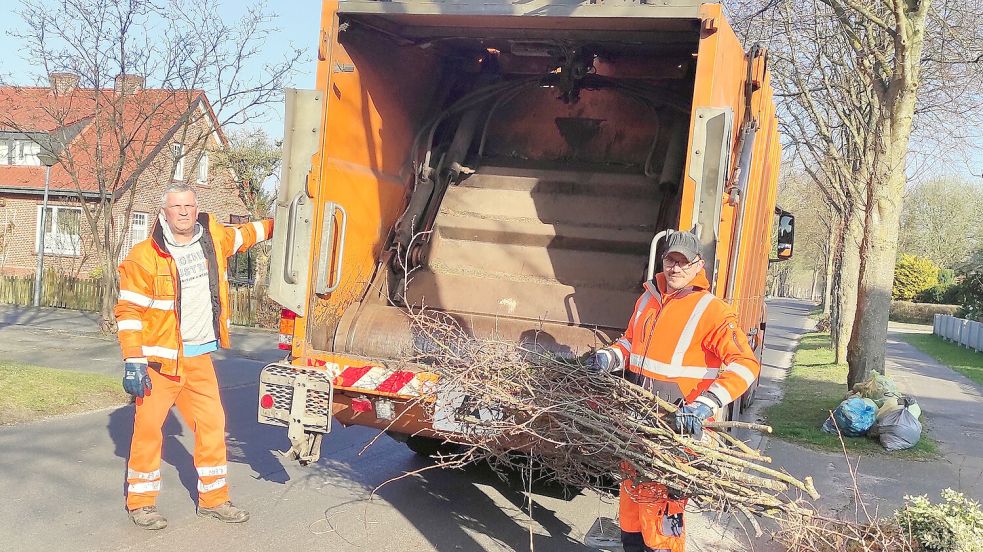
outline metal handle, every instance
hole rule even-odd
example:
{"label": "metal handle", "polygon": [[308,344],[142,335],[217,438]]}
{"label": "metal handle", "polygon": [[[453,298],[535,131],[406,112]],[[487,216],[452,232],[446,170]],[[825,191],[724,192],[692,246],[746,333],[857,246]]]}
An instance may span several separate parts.
{"label": "metal handle", "polygon": [[[326,205],[324,222],[322,226],[322,239],[316,294],[326,294],[335,291],[341,285],[343,269],[343,257],[347,226],[348,215],[344,207],[337,203],[331,202]],[[332,285],[327,277],[332,255],[327,254],[333,237],[334,211],[341,212],[341,217],[337,260],[334,282]]]}
{"label": "metal handle", "polygon": [[285,245],[284,280],[289,284],[297,284],[297,272],[294,268],[294,253],[297,218],[299,203],[305,197],[305,192],[299,192],[291,201],[288,207],[288,218],[287,235]]}
{"label": "metal handle", "polygon": [[646,281],[650,281],[653,279],[654,275],[655,260],[657,248],[660,241],[672,231],[670,230],[665,230],[656,234],[651,242]]}

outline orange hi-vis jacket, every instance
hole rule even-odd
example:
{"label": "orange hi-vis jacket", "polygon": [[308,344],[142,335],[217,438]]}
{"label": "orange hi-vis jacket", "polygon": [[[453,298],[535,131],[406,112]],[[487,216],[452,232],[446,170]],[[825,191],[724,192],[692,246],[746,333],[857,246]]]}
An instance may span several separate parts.
{"label": "orange hi-vis jacket", "polygon": [[745,336],[739,327],[736,314],[731,307],[708,291],[710,285],[702,270],[688,288],[668,293],[664,274],[658,274],[654,282],[645,282],[645,291],[639,299],[624,334],[609,347],[615,358],[614,369],[626,369],[629,379],[671,402],[704,402],[713,409],[725,406],[740,397],[758,377],[760,366]]}
{"label": "orange hi-vis jacket", "polygon": [[[120,294],[115,310],[118,328],[118,337],[124,359],[146,357],[149,365],[167,376],[179,376],[183,350],[180,328],[181,314],[180,280],[177,266],[167,248],[163,235],[162,223],[157,220],[150,238],[135,245],[119,267],[120,281]],[[272,236],[273,220],[258,221],[235,226],[225,226],[206,213],[199,213],[198,222],[204,228],[200,241],[207,265],[215,334],[222,348],[230,347],[229,332],[230,325],[227,269],[228,257]]]}

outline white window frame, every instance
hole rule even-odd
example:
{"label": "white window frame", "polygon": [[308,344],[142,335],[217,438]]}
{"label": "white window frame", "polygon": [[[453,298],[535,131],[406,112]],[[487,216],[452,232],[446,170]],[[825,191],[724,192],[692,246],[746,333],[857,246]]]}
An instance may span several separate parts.
{"label": "white window frame", "polygon": [[[44,255],[72,256],[76,257],[81,256],[82,209],[78,207],[50,205],[46,208],[52,211],[51,218],[52,233],[45,235]],[[61,239],[57,233],[58,213],[69,210],[79,212],[79,234],[74,236],[65,234]],[[40,247],[40,239],[42,228],[41,221],[42,205],[37,205],[36,232],[34,252],[38,254]]]}
{"label": "white window frame", "polygon": [[185,158],[184,153],[184,148],[183,144],[177,143],[173,143],[171,146],[171,153],[175,163],[174,167],[173,178],[175,180],[184,181],[184,162]]}
{"label": "white window frame", "polygon": [[209,157],[207,152],[204,152],[201,157],[198,163],[197,170],[197,182],[203,184],[207,182],[209,165]]}
{"label": "white window frame", "polygon": [[[150,214],[143,212],[134,211],[130,213],[130,219],[124,241],[124,245],[120,252],[120,260],[124,259],[134,245],[148,238],[150,234]],[[144,221],[143,226],[143,233],[139,236],[135,235],[134,230],[138,227],[135,222],[138,217],[143,217]]]}

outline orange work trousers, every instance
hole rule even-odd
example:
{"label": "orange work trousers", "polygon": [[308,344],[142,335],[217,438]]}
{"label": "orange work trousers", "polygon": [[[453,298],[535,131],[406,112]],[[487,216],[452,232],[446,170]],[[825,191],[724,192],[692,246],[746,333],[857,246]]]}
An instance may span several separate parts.
{"label": "orange work trousers", "polygon": [[225,437],[225,413],[220,399],[218,384],[210,353],[181,359],[182,376],[178,377],[165,376],[152,369],[148,369],[153,388],[144,398],[137,401],[127,474],[127,488],[126,505],[128,510],[154,505],[161,486],[160,468],[163,437],[162,428],[172,406],[176,406],[186,424],[190,426],[195,435],[194,460],[198,475],[198,503],[200,507],[214,507],[229,500],[227,478],[227,459]]}
{"label": "orange work trousers", "polygon": [[646,548],[657,551],[684,552],[686,535],[682,520],[686,500],[670,500],[665,486],[657,483],[646,482],[635,485],[627,478],[621,484],[619,499],[619,521],[622,532],[641,534]]}

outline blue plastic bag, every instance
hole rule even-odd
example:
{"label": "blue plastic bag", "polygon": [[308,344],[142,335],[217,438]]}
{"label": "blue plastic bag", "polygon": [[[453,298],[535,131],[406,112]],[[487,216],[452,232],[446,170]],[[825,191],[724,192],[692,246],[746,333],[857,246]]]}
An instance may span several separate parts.
{"label": "blue plastic bag", "polygon": [[842,401],[833,412],[832,417],[828,417],[821,430],[835,435],[837,427],[844,436],[851,437],[856,437],[864,435],[876,421],[877,405],[871,400],[858,397],[852,397]]}

